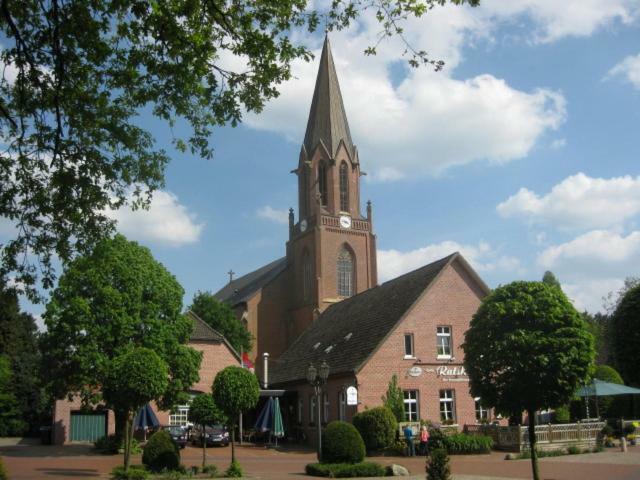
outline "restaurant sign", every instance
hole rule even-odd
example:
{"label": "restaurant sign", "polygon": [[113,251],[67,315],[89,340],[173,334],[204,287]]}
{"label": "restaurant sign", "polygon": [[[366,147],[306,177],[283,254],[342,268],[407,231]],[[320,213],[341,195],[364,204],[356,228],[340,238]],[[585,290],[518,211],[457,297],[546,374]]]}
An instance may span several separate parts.
{"label": "restaurant sign", "polygon": [[444,365],[438,366],[435,370],[436,374],[444,381],[453,382],[461,382],[468,381],[468,377],[464,366],[451,366]]}

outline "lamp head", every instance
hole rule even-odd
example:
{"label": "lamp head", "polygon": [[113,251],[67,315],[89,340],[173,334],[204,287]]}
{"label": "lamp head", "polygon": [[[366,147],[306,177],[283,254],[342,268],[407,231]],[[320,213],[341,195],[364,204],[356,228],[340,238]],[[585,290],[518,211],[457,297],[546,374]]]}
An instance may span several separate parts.
{"label": "lamp head", "polygon": [[330,369],[329,365],[324,361],[323,361],[319,369],[319,376],[322,382],[326,382],[328,378]]}
{"label": "lamp head", "polygon": [[314,384],[316,380],[317,376],[317,370],[314,366],[314,365],[310,363],[308,368],[306,374],[307,379],[310,384]]}

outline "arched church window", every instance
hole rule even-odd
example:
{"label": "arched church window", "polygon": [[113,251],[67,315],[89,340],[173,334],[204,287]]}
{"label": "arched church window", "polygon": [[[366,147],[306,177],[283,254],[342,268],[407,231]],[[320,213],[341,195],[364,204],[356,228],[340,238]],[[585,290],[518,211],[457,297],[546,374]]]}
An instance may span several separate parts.
{"label": "arched church window", "polygon": [[337,292],[339,296],[346,297],[352,296],[354,292],[354,261],[353,256],[349,250],[344,247],[338,255],[337,266]]}
{"label": "arched church window", "polygon": [[339,174],[340,180],[339,184],[340,188],[340,211],[349,211],[349,197],[348,174],[348,170],[347,163],[343,161],[340,167]]}
{"label": "arched church window", "polygon": [[324,206],[326,206],[328,202],[327,201],[328,197],[327,192],[327,174],[326,163],[323,161],[321,161],[318,167],[318,185],[321,203]]}
{"label": "arched church window", "polygon": [[309,300],[311,293],[312,275],[312,271],[311,258],[308,251],[306,249],[303,254],[302,262],[303,284],[303,298],[305,301]]}

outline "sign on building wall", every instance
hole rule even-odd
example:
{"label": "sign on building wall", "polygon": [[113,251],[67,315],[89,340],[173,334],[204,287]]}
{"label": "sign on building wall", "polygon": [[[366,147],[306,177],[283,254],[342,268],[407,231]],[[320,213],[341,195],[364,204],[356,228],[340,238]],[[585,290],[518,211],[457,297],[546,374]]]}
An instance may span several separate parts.
{"label": "sign on building wall", "polygon": [[347,405],[357,405],[358,401],[358,396],[356,387],[352,386],[351,386],[346,389],[347,400]]}

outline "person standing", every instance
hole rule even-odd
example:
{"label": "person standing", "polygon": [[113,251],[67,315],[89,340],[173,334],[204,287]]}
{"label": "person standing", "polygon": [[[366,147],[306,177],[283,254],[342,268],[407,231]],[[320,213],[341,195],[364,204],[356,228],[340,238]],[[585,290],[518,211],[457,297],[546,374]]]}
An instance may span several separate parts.
{"label": "person standing", "polygon": [[425,456],[428,455],[428,447],[429,433],[426,425],[421,426],[420,437],[420,454]]}
{"label": "person standing", "polygon": [[410,425],[407,424],[403,430],[407,447],[407,455],[413,457],[411,456],[415,456],[415,447],[413,439],[413,431]]}

